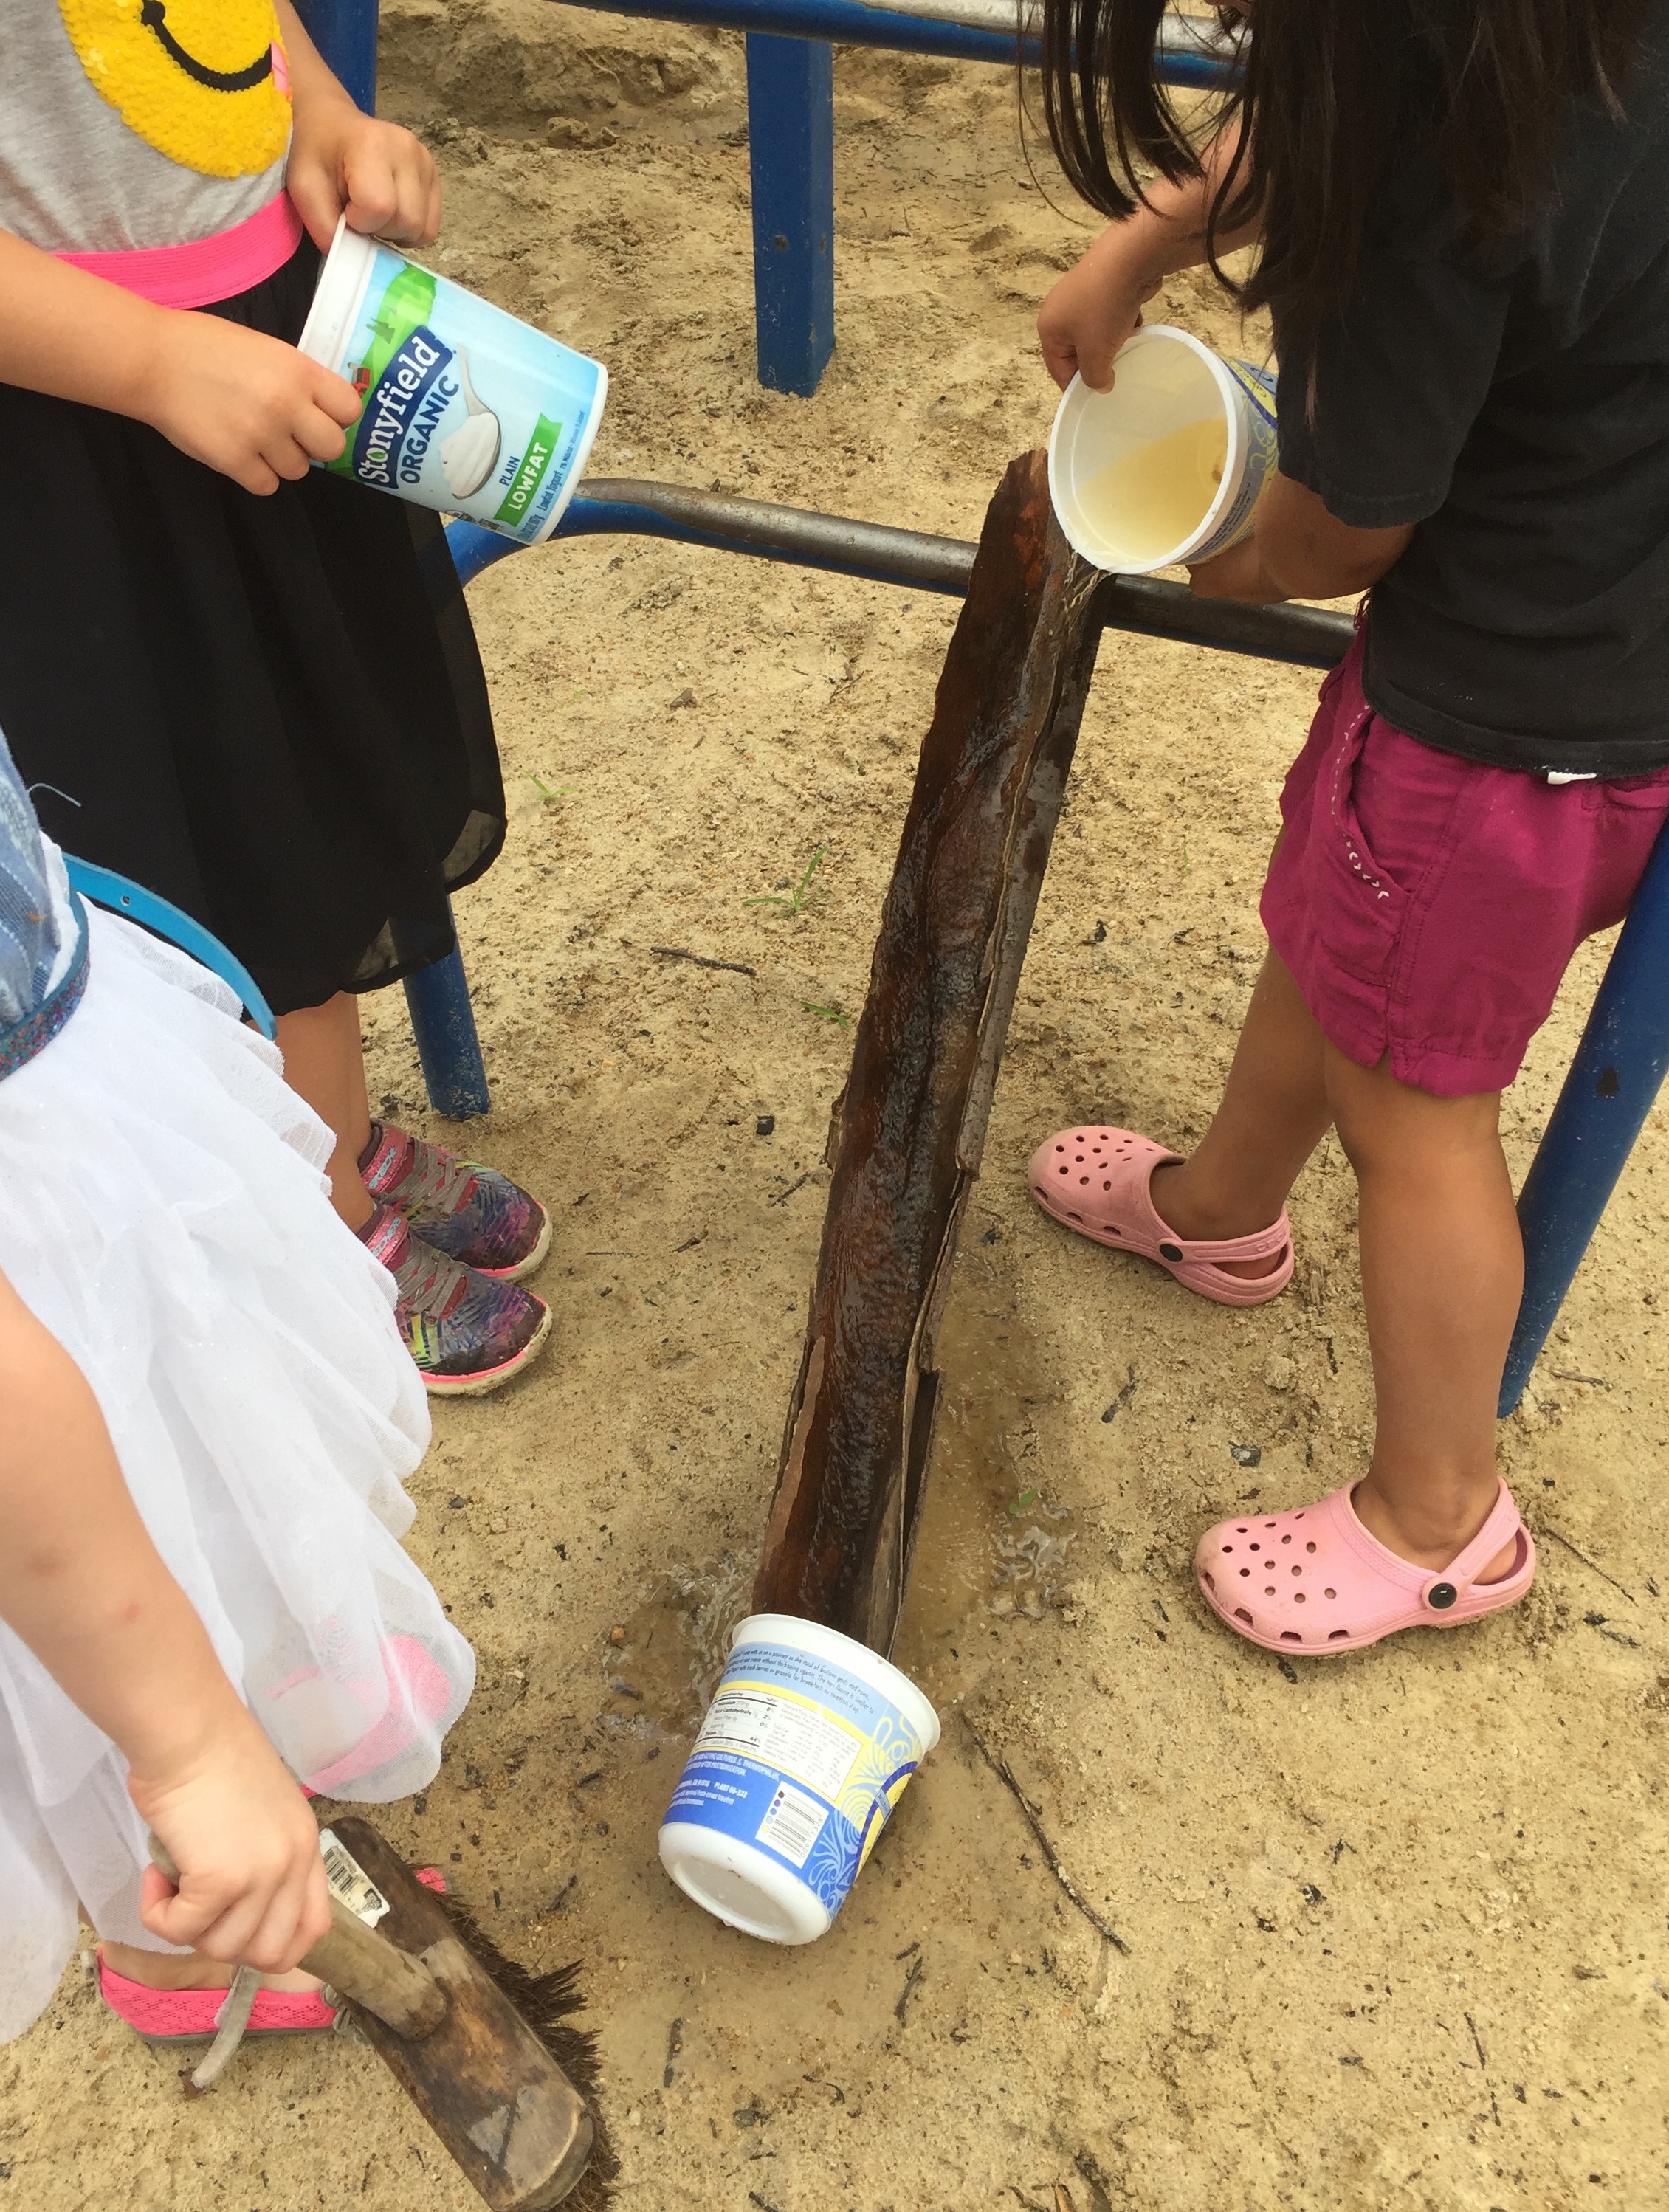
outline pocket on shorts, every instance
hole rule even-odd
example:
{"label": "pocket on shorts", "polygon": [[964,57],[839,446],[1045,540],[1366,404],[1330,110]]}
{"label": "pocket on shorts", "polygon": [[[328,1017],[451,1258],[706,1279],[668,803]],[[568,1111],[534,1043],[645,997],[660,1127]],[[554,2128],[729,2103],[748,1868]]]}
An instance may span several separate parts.
{"label": "pocket on shorts", "polygon": [[1662,812],[1669,806],[1669,769],[1660,769],[1637,776],[1595,781],[1583,786],[1583,804],[1587,811],[1607,810]]}
{"label": "pocket on shorts", "polygon": [[1335,702],[1339,690],[1344,680],[1349,656],[1335,665],[1324,678],[1319,689],[1317,696],[1318,708],[1331,707]]}
{"label": "pocket on shorts", "polygon": [[1356,778],[1374,715],[1365,710],[1343,734],[1325,763],[1318,797],[1325,831],[1319,839],[1312,831],[1312,852],[1317,872],[1318,930],[1332,960],[1361,980],[1376,983],[1384,981],[1407,915],[1410,893],[1382,866],[1363,829],[1357,802]]}

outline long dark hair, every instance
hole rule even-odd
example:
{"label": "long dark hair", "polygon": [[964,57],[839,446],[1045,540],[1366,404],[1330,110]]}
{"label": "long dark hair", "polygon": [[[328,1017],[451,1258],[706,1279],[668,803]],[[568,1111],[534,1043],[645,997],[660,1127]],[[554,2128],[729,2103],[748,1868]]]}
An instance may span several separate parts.
{"label": "long dark hair", "polygon": [[1423,159],[1446,179],[1460,232],[1481,245],[1520,230],[1552,192],[1560,119],[1570,99],[1598,100],[1616,112],[1644,22],[1656,0],[1264,0],[1220,12],[1225,28],[1238,33],[1239,67],[1205,120],[1185,120],[1154,72],[1154,44],[1167,0],[1043,0],[1043,100],[1049,137],[1068,180],[1091,205],[1114,219],[1134,210],[1143,167],[1174,182],[1200,174],[1203,139],[1238,121],[1240,142],[1213,196],[1207,240],[1226,237],[1262,211],[1262,252],[1245,283],[1229,283],[1211,246],[1213,270],[1246,307],[1274,310],[1286,360],[1305,357],[1323,321],[1348,295],[1372,209],[1392,173]]}

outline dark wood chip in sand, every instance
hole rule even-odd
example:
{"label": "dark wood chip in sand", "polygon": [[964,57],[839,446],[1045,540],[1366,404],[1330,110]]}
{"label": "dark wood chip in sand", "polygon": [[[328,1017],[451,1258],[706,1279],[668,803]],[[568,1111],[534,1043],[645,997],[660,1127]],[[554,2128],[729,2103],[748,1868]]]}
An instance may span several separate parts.
{"label": "dark wood chip in sand", "polygon": [[652,953],[666,957],[684,961],[704,969],[735,972],[751,978],[757,976],[754,967],[743,963],[698,955],[688,950],[653,945],[649,948]]}

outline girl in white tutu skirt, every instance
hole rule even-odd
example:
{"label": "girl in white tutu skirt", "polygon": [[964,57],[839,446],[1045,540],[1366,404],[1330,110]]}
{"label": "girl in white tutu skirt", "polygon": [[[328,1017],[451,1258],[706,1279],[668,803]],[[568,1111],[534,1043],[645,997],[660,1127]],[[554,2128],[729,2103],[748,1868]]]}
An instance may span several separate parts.
{"label": "girl in white tutu skirt", "polygon": [[[74,897],[0,739],[0,2040],[20,2033],[46,2005],[75,1944],[79,1905],[98,1928],[105,1998],[143,2034],[205,2036],[239,1961],[268,1976],[250,2023],[255,2032],[328,2025],[332,2015],[295,1965],[329,1919],[316,1827],[300,1784],[341,1797],[385,1802],[423,1787],[473,1684],[473,1655],[397,1540],[413,1516],[400,1484],[420,1461],[429,1433],[423,1386],[394,1326],[392,1280],[332,1209],[323,1174],[332,1137],[282,1079],[277,1051],[241,1023],[233,993],[184,955]],[[181,1872],[178,1893],[147,1864],[146,1828],[159,1834]]]}

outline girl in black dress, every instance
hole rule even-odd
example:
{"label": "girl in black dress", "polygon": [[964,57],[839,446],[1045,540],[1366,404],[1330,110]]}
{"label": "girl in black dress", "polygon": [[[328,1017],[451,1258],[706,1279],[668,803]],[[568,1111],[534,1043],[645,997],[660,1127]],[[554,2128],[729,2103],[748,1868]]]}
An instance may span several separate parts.
{"label": "girl in black dress", "polygon": [[338,1137],[330,1170],[336,1208],[395,1273],[406,1338],[431,1390],[490,1389],[533,1358],[550,1325],[544,1303],[516,1286],[549,1243],[545,1210],[506,1179],[370,1120],[355,998],[445,957],[454,945],[448,896],[490,866],[504,837],[503,798],[482,668],[435,516],[314,471],[341,451],[360,404],[349,385],[293,349],[336,219],[418,246],[437,235],[441,196],[432,159],[409,133],[362,114],[328,72],[286,0],[135,11],[112,0],[15,0],[8,11],[8,98],[0,106],[0,720],[49,832],[70,850],[132,878],[201,920],[250,968],[276,1012],[288,1078]]}

